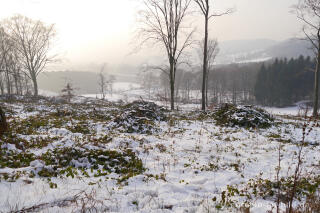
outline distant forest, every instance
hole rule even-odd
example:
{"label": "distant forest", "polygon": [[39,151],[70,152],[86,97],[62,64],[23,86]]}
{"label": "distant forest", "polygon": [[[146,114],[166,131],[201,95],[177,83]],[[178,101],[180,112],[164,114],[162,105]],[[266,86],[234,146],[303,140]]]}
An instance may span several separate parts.
{"label": "distant forest", "polygon": [[[261,105],[282,107],[292,105],[303,100],[311,100],[313,94],[315,61],[309,57],[300,56],[299,58],[285,59],[275,59],[265,62],[253,63],[233,64],[216,66],[211,69],[209,73],[208,90],[208,105],[215,104],[225,103],[225,102],[237,104],[257,104]],[[202,75],[199,66],[192,71],[178,70],[176,80],[176,101],[187,103],[199,103]],[[169,96],[169,87],[166,76],[161,74],[160,79],[158,74],[154,72],[144,73],[144,77],[140,79],[142,85],[150,96],[159,99],[167,99]]]}
{"label": "distant forest", "polygon": [[262,105],[279,106],[285,106],[290,105],[299,101],[306,100],[310,100],[313,93],[314,83],[314,71],[316,62],[309,57],[300,56],[298,59],[276,59],[272,64],[268,65],[263,64],[260,69],[258,73],[257,78],[254,89],[254,94],[257,103]]}
{"label": "distant forest", "polygon": [[[300,56],[299,58],[293,59],[274,59],[266,62],[234,64],[214,66],[209,72],[208,81],[208,105],[224,103],[245,104],[256,104],[268,106],[287,106],[303,100],[310,100],[313,94],[315,61],[309,57]],[[97,73],[89,72],[52,72],[50,73],[44,73],[39,76],[39,84],[42,89],[59,92],[65,84],[65,79],[71,79],[75,86],[78,94],[93,93],[98,93],[97,79],[98,81]],[[201,87],[202,73],[200,67],[195,67],[191,70],[183,69],[178,69],[176,80],[176,101],[184,103],[199,103],[201,98],[200,93]],[[168,79],[165,74],[153,71],[143,72],[138,75],[133,73],[130,78],[132,82],[140,83],[143,88],[150,99],[159,100],[168,100],[170,95]],[[117,75],[117,81],[128,81],[120,77],[122,75]]]}

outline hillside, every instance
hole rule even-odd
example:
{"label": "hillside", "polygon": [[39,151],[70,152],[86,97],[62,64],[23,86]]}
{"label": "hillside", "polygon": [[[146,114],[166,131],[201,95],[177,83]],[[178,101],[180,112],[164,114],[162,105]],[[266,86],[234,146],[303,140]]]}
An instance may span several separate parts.
{"label": "hillside", "polygon": [[285,58],[283,57],[292,58],[296,58],[301,55],[308,56],[313,56],[313,52],[309,49],[310,45],[307,41],[293,38],[294,39],[290,39],[282,41],[277,41],[264,39],[248,40],[244,40],[226,41],[220,42],[220,53],[217,58],[217,63],[220,64],[239,63],[264,61],[273,58]]}
{"label": "hillside", "polygon": [[[266,112],[249,107],[223,107],[212,112],[184,111],[171,112],[153,103],[139,101],[127,104],[119,104],[78,97],[68,104],[58,104],[52,99],[42,99],[36,102],[20,99],[17,103],[13,102],[3,104],[8,116],[12,134],[6,134],[0,142],[1,149],[0,156],[0,209],[4,212],[170,212],[248,212],[259,213],[268,211],[275,207],[277,198],[281,198],[281,209],[291,194],[292,180],[297,163],[297,154],[302,148],[303,168],[296,190],[295,206],[309,204],[305,199],[317,191],[320,183],[319,170],[320,156],[319,141],[320,127],[302,117],[274,115],[275,120]],[[308,134],[303,137],[305,127]],[[281,185],[277,181],[277,177],[281,178]]]}

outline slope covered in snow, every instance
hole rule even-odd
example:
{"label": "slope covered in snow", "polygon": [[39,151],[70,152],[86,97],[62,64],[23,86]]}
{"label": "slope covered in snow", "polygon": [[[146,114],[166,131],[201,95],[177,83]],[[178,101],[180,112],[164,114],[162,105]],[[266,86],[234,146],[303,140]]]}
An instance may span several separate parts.
{"label": "slope covered in snow", "polygon": [[[274,209],[277,189],[275,187],[280,150],[281,168],[278,175],[284,178],[281,186],[288,189],[289,178],[293,176],[301,141],[305,142],[302,150],[303,158],[303,167],[302,174],[308,174],[308,181],[299,189],[308,194],[308,188],[319,190],[320,145],[319,147],[320,127],[300,117],[276,117],[270,128],[247,128],[236,126],[218,125],[215,112],[202,113],[198,111],[190,111],[170,112],[153,104],[138,102],[127,104],[118,104],[87,98],[80,98],[69,104],[57,104],[44,99],[35,103],[24,101],[3,104],[8,115],[12,133],[0,139],[0,212],[6,212],[22,210],[29,211],[58,212],[236,212],[249,207],[251,212],[265,212]],[[304,204],[305,194],[296,193],[301,200],[295,199],[294,205]],[[306,126],[308,134],[303,135],[303,130]]]}

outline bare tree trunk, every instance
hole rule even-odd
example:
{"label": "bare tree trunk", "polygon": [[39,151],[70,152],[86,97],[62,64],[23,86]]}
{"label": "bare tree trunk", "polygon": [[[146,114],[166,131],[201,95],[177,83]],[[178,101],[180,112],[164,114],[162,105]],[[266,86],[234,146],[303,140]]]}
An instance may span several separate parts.
{"label": "bare tree trunk", "polygon": [[19,88],[19,95],[22,95],[23,93],[23,86],[22,82],[23,80],[21,75],[20,75],[18,80]]}
{"label": "bare tree trunk", "polygon": [[11,84],[10,77],[8,71],[6,71],[6,79],[7,93],[10,97],[11,95]]}
{"label": "bare tree trunk", "polygon": [[0,85],[1,95],[4,95],[4,89],[3,82],[1,80]]}
{"label": "bare tree trunk", "polygon": [[233,11],[230,9],[229,9],[222,13],[216,13],[210,14],[210,7],[209,0],[194,0],[195,2],[199,7],[204,17],[205,21],[205,34],[204,39],[203,58],[203,70],[202,89],[202,110],[205,111],[206,109],[206,81],[208,69],[208,23],[210,19],[211,18],[221,16],[228,14],[229,14]]}
{"label": "bare tree trunk", "polygon": [[25,95],[28,94],[29,94],[29,88],[28,81],[28,77],[25,73],[24,75],[24,83],[25,91]]}
{"label": "bare tree trunk", "polygon": [[171,94],[171,98],[170,96],[171,100],[170,98],[171,104],[171,110],[174,110],[174,83],[171,79],[170,81],[170,88],[171,92],[170,90]]}
{"label": "bare tree trunk", "polygon": [[171,110],[172,110],[176,109],[174,108],[175,96],[175,78],[174,74],[175,70],[174,69],[173,61],[171,58],[170,63],[170,88],[171,98],[170,96],[171,100]]}
{"label": "bare tree trunk", "polygon": [[207,56],[208,38],[208,10],[205,15],[205,31],[204,46],[203,68],[203,73],[202,90],[202,110],[205,111],[206,109],[206,81],[207,69],[208,63]]}
{"label": "bare tree trunk", "polygon": [[207,103],[209,102],[208,99],[208,87],[209,75],[209,71],[207,72],[206,81],[206,92],[205,90],[206,96],[206,106],[207,108],[209,104]]}
{"label": "bare tree trunk", "polygon": [[32,79],[33,84],[34,88],[34,96],[37,97],[38,95],[38,86],[36,76],[33,76]]}
{"label": "bare tree trunk", "polygon": [[320,61],[320,46],[319,44],[317,55],[317,63],[315,72],[315,76],[314,91],[314,101],[313,112],[313,116],[316,117],[318,116],[318,108],[319,104],[318,106],[319,90],[319,77],[320,63],[319,65]]}
{"label": "bare tree trunk", "polygon": [[187,102],[190,103],[190,83],[188,79],[187,86]]}
{"label": "bare tree trunk", "polygon": [[0,108],[0,136],[4,135],[2,134],[8,131],[8,125],[6,119],[5,114],[1,107]]}
{"label": "bare tree trunk", "polygon": [[237,90],[233,84],[232,93],[232,102],[235,106],[237,103]]}
{"label": "bare tree trunk", "polygon": [[14,75],[14,76],[15,90],[16,90],[15,93],[17,95],[19,95],[19,90],[18,77],[15,73]]}

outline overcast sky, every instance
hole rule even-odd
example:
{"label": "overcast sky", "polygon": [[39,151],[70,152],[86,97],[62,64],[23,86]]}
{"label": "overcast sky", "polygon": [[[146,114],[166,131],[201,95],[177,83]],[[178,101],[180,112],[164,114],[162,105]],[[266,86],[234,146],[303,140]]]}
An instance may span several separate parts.
{"label": "overcast sky", "polygon": [[[98,63],[107,62],[111,64],[129,63],[136,59],[136,57],[127,55],[133,47],[129,45],[132,40],[135,27],[136,13],[138,5],[137,0],[0,0],[0,18],[5,18],[17,13],[49,23],[55,23],[58,34],[58,42],[59,52],[71,63]],[[210,25],[210,37],[217,37],[219,41],[231,40],[264,38],[268,39],[281,40],[297,36],[300,32],[301,26],[296,17],[289,12],[291,6],[297,2],[297,0],[215,0],[216,5],[213,6],[218,10],[230,7],[234,7],[237,11],[233,14],[228,16],[216,18]],[[199,36],[202,31],[202,27],[198,25]]]}

